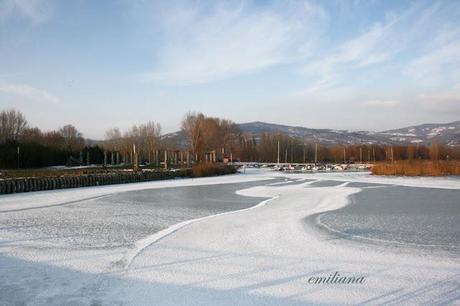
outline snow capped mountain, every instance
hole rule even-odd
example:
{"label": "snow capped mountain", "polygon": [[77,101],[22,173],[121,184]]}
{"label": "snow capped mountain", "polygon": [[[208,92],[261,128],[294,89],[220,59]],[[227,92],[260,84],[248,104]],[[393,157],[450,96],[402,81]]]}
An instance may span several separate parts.
{"label": "snow capped mountain", "polygon": [[[297,126],[290,126],[256,121],[253,122],[237,124],[242,133],[252,135],[257,138],[264,133],[268,133],[273,134],[280,133],[295,137],[301,138],[307,141],[316,142],[327,144],[406,144],[410,143],[417,144],[425,144],[429,145],[434,140],[441,144],[456,146],[460,145],[460,121],[442,124],[425,124],[380,132],[368,131],[355,131],[328,129],[315,129]],[[185,139],[182,132],[168,133],[161,138],[174,141],[178,144],[185,145]]]}
{"label": "snow capped mountain", "polygon": [[434,139],[439,143],[455,146],[460,145],[460,121],[456,121],[451,123],[441,124],[425,124],[398,129],[385,131],[380,133],[386,136],[391,140],[397,139],[397,140],[408,143],[431,143]]}
{"label": "snow capped mountain", "polygon": [[263,133],[282,133],[297,137],[303,138],[309,141],[317,141],[323,143],[348,144],[383,144],[387,143],[400,144],[405,144],[409,143],[418,144],[430,144],[434,139],[439,143],[454,146],[460,145],[460,121],[443,124],[425,124],[380,132],[364,131],[355,131],[324,129],[316,129],[294,126],[290,126],[260,122],[255,122],[245,123],[237,125],[244,132],[253,135],[259,135]]}
{"label": "snow capped mountain", "polygon": [[253,135],[259,135],[263,133],[282,133],[290,136],[302,138],[308,141],[335,144],[355,144],[359,143],[366,144],[372,144],[379,143],[383,140],[379,136],[371,132],[361,131],[356,132],[343,130],[323,129],[315,129],[296,126],[290,126],[260,122],[252,122],[240,124],[238,126],[242,132]]}

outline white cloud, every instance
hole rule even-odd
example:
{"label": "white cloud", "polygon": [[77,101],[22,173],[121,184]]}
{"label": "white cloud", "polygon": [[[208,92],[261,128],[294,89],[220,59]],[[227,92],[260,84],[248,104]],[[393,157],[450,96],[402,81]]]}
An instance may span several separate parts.
{"label": "white cloud", "polygon": [[44,103],[58,104],[60,100],[57,96],[45,90],[36,88],[28,85],[20,84],[0,84],[0,93],[19,96],[27,99],[33,101]]}
{"label": "white cloud", "polygon": [[306,56],[320,33],[328,17],[322,9],[307,2],[293,1],[283,5],[254,9],[247,2],[237,6],[230,4],[220,4],[209,7],[195,7],[177,6],[173,8],[167,8],[161,21],[161,27],[164,32],[166,41],[159,51],[158,64],[154,71],[146,75],[149,79],[171,84],[195,84],[209,82],[237,75],[253,72],[274,65],[289,62]]}
{"label": "white cloud", "polygon": [[421,80],[432,84],[437,82],[451,79],[453,76],[453,82],[460,81],[455,79],[460,75],[460,39],[456,40],[428,51],[422,55],[409,62],[405,70],[405,73],[416,80],[420,81]]}
{"label": "white cloud", "polygon": [[[384,62],[390,59],[400,51],[400,48],[386,48],[388,45],[387,40],[400,18],[393,16],[383,24],[379,22],[375,23],[364,32],[353,38],[342,43],[334,52],[323,54],[319,57],[314,58],[308,62],[302,71],[306,76],[315,78],[317,80],[312,84],[309,87],[315,90],[318,88],[323,89],[333,85],[336,80],[344,73],[354,69],[362,68]],[[310,90],[306,89],[307,93]]]}
{"label": "white cloud", "polygon": [[459,8],[457,6],[439,2],[429,3],[413,3],[400,12],[385,12],[384,20],[372,24],[363,32],[343,42],[331,47],[331,52],[322,52],[308,61],[302,70],[309,83],[305,88],[296,92],[297,96],[316,94],[326,90],[335,90],[344,86],[355,88],[357,97],[363,91],[369,90],[360,84],[366,84],[369,88],[369,80],[376,80],[375,86],[380,86],[379,81],[386,84],[395,83],[393,87],[399,84],[411,84],[415,86],[451,84],[460,81],[460,31],[457,24],[452,24],[452,20],[448,18],[439,18]]}
{"label": "white cloud", "polygon": [[2,0],[0,3],[0,21],[4,21],[13,18],[18,17],[27,19],[34,23],[42,23],[48,19],[52,12],[52,6],[50,0]]}

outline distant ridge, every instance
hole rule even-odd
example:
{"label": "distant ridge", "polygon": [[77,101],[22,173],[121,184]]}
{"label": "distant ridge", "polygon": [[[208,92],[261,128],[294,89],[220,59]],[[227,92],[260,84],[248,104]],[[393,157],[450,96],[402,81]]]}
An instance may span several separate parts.
{"label": "distant ridge", "polygon": [[[256,121],[254,122],[236,124],[242,132],[253,136],[257,138],[264,133],[282,133],[292,137],[296,137],[311,141],[327,144],[422,144],[429,145],[434,140],[441,144],[452,146],[460,146],[460,121],[456,121],[448,123],[441,123],[437,124],[433,123],[412,126],[378,132],[364,131],[353,131],[329,129],[316,129],[298,126],[292,126]],[[178,132],[166,134],[162,138],[181,144],[185,144],[185,137],[179,130]]]}

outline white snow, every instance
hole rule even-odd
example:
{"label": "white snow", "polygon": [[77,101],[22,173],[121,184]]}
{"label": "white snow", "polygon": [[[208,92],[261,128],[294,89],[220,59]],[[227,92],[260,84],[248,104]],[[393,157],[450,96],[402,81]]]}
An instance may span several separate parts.
{"label": "white snow", "polygon": [[[424,178],[378,177],[363,173],[341,173],[289,174],[267,171],[252,171],[248,169],[247,174],[192,180],[179,180],[1,196],[0,206],[3,211],[57,205],[86,198],[102,196],[130,190],[251,181],[281,176],[290,176],[290,185],[275,184],[259,186],[237,191],[241,195],[270,197],[253,208],[183,222],[138,241],[133,249],[86,250],[36,249],[32,240],[22,247],[18,241],[12,246],[4,243],[7,238],[0,236],[0,281],[0,300],[17,301],[22,298],[32,305],[96,304],[111,305],[282,305],[327,304],[388,304],[393,305],[410,304],[459,303],[460,259],[439,254],[353,243],[329,236],[306,224],[305,218],[321,212],[337,209],[348,204],[348,197],[361,189],[347,186],[349,182],[361,182],[431,188],[460,189],[460,180],[453,178]],[[335,272],[345,275],[365,276],[365,284],[309,284],[309,277],[327,276]],[[311,187],[309,179],[342,181],[340,185],[332,187]]]}
{"label": "white snow", "polygon": [[395,136],[401,136],[412,137],[416,137],[417,135],[413,133],[384,133],[387,134]]}
{"label": "white snow", "polygon": [[431,129],[431,130],[427,135],[428,137],[432,137],[436,136],[440,134],[445,130],[446,130],[446,127],[437,127],[439,128],[435,128]]}

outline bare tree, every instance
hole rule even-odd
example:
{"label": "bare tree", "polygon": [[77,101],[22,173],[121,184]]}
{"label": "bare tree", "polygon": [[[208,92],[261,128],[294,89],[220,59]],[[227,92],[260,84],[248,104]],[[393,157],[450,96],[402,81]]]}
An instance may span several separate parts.
{"label": "bare tree", "polygon": [[21,138],[23,142],[31,143],[32,142],[43,144],[44,142],[44,136],[42,132],[39,128],[35,127],[36,128],[26,128],[22,134],[22,136]]}
{"label": "bare tree", "polygon": [[119,149],[122,136],[120,130],[117,128],[111,128],[106,131],[105,136],[105,141],[104,146],[106,150],[115,151]]}
{"label": "bare tree", "polygon": [[136,145],[136,153],[139,157],[140,161],[148,160],[150,163],[154,152],[159,146],[159,140],[161,133],[161,128],[160,124],[150,121],[140,125],[133,125],[131,129],[122,134],[118,128],[112,128],[106,131],[104,147],[106,150],[120,152],[123,157],[125,163],[132,162],[133,156],[133,145]]}
{"label": "bare tree", "polygon": [[57,131],[52,131],[44,133],[43,138],[43,144],[46,146],[48,146],[56,148],[64,148],[65,146],[65,140],[63,136]]}
{"label": "bare tree", "polygon": [[149,163],[153,162],[152,161],[153,152],[158,148],[159,144],[159,140],[161,133],[161,128],[160,124],[150,121],[145,124],[140,125],[138,130],[139,130],[140,137],[142,141],[141,151],[143,159],[147,158]]}
{"label": "bare tree", "polygon": [[84,140],[82,135],[74,126],[69,124],[70,125],[66,125],[58,130],[58,132],[64,139],[64,146],[72,152],[76,152],[82,149],[84,145]]}
{"label": "bare tree", "polygon": [[27,121],[22,113],[13,109],[9,110],[0,112],[0,142],[4,142],[8,140],[13,140],[17,141],[22,135],[26,129],[28,125]]}
{"label": "bare tree", "polygon": [[205,117],[202,113],[190,112],[185,115],[182,121],[181,128],[186,137],[189,147],[192,152],[192,154],[198,158],[198,161],[202,161],[203,155],[204,154],[203,123]]}

